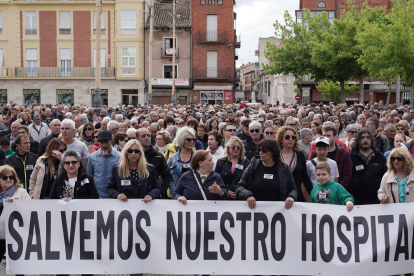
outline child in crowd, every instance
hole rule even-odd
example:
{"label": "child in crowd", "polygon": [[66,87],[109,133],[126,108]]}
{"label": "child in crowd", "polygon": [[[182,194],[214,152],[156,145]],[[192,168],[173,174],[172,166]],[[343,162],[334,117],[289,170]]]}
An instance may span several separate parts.
{"label": "child in crowd", "polygon": [[6,154],[6,158],[15,153],[10,147],[10,142],[8,138],[4,137],[0,139],[0,147],[4,150]]}
{"label": "child in crowd", "polygon": [[346,205],[347,210],[348,212],[352,210],[354,205],[354,201],[353,196],[348,193],[343,186],[330,179],[332,174],[330,165],[326,162],[320,162],[316,167],[316,175],[318,183],[312,190],[310,197],[310,203],[318,203],[340,205]]}
{"label": "child in crowd", "polygon": [[329,158],[327,158],[329,150],[330,143],[328,138],[323,136],[319,136],[315,141],[315,150],[317,155],[314,159],[310,160],[306,163],[307,171],[311,181],[314,187],[318,184],[317,178],[315,172],[315,168],[319,162],[326,162],[329,164],[331,173],[331,180],[338,182],[339,174],[336,162]]}

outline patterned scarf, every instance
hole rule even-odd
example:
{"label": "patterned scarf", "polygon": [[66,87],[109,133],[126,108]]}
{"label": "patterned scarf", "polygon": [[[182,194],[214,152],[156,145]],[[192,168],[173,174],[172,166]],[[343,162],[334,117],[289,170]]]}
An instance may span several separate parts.
{"label": "patterned scarf", "polygon": [[207,178],[208,178],[209,174],[206,175],[202,174],[201,173],[198,169],[197,172],[199,175],[202,183],[204,183]]}
{"label": "patterned scarf", "polygon": [[217,153],[216,152],[218,149],[218,147],[214,149],[210,148],[211,154]]}
{"label": "patterned scarf", "polygon": [[100,149],[100,145],[93,144],[93,148],[94,152]]}

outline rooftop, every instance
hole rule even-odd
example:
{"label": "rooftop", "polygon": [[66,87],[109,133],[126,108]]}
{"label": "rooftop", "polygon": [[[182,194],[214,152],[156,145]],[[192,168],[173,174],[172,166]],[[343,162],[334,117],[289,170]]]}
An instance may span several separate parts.
{"label": "rooftop", "polygon": [[[151,13],[155,14],[154,18],[154,28],[172,28],[173,22],[173,16],[172,18],[173,10],[173,3],[155,3],[154,5],[155,13],[152,10]],[[185,0],[181,0],[180,2],[176,3],[176,15],[181,15],[176,20],[176,28],[187,28],[191,27],[191,21],[190,2]],[[149,27],[149,18],[147,18],[146,27]]]}

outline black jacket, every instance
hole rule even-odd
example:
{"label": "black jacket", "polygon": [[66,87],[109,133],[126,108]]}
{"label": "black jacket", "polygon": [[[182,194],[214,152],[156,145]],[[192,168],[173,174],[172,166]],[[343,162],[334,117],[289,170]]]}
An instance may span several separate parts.
{"label": "black jacket", "polygon": [[119,194],[124,193],[128,199],[133,198],[143,198],[147,195],[151,195],[153,199],[159,198],[160,194],[160,190],[157,183],[155,175],[154,168],[152,165],[147,165],[147,169],[149,173],[149,177],[145,179],[140,179],[138,183],[134,177],[121,178],[118,173],[118,166],[113,167],[111,177],[108,184],[107,183],[106,191],[111,198],[116,198]]}
{"label": "black jacket", "polygon": [[43,138],[40,142],[38,147],[37,154],[38,157],[42,156],[45,152],[48,145],[52,139],[57,138],[59,137],[52,134],[49,135]]}
{"label": "black jacket", "polygon": [[24,156],[17,155],[17,151],[16,153],[10,156],[6,159],[6,163],[14,168],[20,181],[24,186],[27,191],[29,192],[29,184],[31,175],[36,164],[37,159],[37,155],[33,153],[30,152]]}
{"label": "black jacket", "polygon": [[[38,142],[34,140],[31,136],[29,136],[30,144],[31,144],[30,147],[30,152],[33,153],[37,155],[39,144]],[[14,142],[11,147],[14,152],[17,152],[17,148]]]}
{"label": "black jacket", "polygon": [[[280,201],[284,201],[288,197],[292,197],[297,202],[297,192],[296,187],[293,176],[289,167],[284,163],[280,160],[277,160],[277,166],[279,179],[278,179],[280,187]],[[263,162],[259,159],[255,159],[250,165],[244,172],[240,181],[237,186],[235,191],[238,199],[245,200],[249,197],[254,195],[252,191],[252,185],[255,174],[259,166]]]}
{"label": "black jacket", "polygon": [[204,151],[205,150],[206,150],[208,146],[208,134],[205,134],[203,138],[201,140],[197,135],[198,140],[202,143]]}
{"label": "black jacket", "polygon": [[152,165],[153,165],[157,182],[159,184],[162,198],[168,199],[167,192],[171,179],[171,175],[165,159],[163,155],[159,152],[154,149],[152,145],[151,145],[149,150],[145,152],[145,157],[148,163]]}
{"label": "black jacket", "polygon": [[350,184],[348,190],[354,198],[356,205],[375,204],[379,204],[380,202],[377,197],[377,193],[380,187],[381,182],[383,175],[387,172],[386,159],[382,153],[376,148],[374,148],[374,152],[375,156],[371,160],[369,165],[366,164],[360,155],[358,151],[352,150],[350,154],[353,166],[352,167],[352,176]]}
{"label": "black jacket", "polygon": [[[93,176],[86,174],[80,167],[77,180],[75,184],[74,193],[74,199],[99,199],[99,195],[95,184]],[[64,190],[63,186],[65,185],[65,181],[69,180],[66,172],[57,177],[53,184],[52,189],[50,195],[50,199],[59,199],[64,197]]]}
{"label": "black jacket", "polygon": [[[232,191],[234,192],[237,185],[240,180],[244,170],[250,165],[250,160],[246,159],[245,158],[244,163],[240,158],[238,162],[239,165],[243,166],[243,169],[239,168],[236,167],[234,173],[231,172],[231,168],[232,164],[228,159],[228,157],[224,157],[219,159],[218,158],[215,169],[216,174],[217,172],[221,177],[228,190]],[[236,179],[235,183],[234,183],[231,188],[230,186],[234,179]]]}
{"label": "black jacket", "polygon": [[246,141],[250,136],[246,135],[244,131],[243,132],[243,128],[239,133],[236,133],[236,136],[240,138],[242,141]]}
{"label": "black jacket", "polygon": [[[257,144],[254,143],[251,137],[248,137],[247,140],[243,141],[243,142],[245,149],[245,155],[247,159],[252,160],[253,157],[259,155],[259,153],[257,150]],[[264,139],[263,138],[263,135],[261,135],[260,140]]]}

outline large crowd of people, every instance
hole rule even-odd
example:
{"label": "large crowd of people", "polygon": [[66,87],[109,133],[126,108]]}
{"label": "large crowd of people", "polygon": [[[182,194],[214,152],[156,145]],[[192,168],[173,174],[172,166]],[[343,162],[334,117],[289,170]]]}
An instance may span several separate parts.
{"label": "large crowd of people", "polygon": [[[343,205],[351,212],[353,205],[414,202],[414,148],[411,143],[414,136],[414,107],[384,103],[346,104],[324,103],[265,105],[261,104],[195,105],[123,105],[103,106],[100,112],[84,105],[19,105],[12,103],[0,106],[0,198],[12,200],[17,193],[21,199],[61,199],[67,201],[78,199],[116,198],[122,201],[139,197],[148,203],[155,199],[176,200],[185,205],[191,200],[243,200],[252,210],[262,201],[283,201],[287,210],[297,202],[307,202]],[[0,215],[0,251],[3,250],[4,226]]]}

